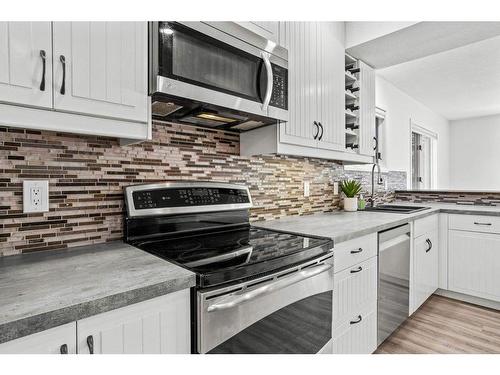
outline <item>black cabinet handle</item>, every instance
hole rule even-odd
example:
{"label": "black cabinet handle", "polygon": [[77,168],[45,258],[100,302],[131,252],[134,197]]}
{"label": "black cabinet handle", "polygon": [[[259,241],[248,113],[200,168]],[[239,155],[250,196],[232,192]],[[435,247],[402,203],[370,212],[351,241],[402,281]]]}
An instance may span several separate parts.
{"label": "black cabinet handle", "polygon": [[45,91],[45,87],[46,63],[46,51],[44,50],[40,50],[40,56],[42,60],[42,77],[40,85],[40,91]]}
{"label": "black cabinet handle", "polygon": [[350,322],[351,325],[360,323],[362,320],[362,316],[360,315],[359,314],[357,320],[351,321]]}
{"label": "black cabinet handle", "polygon": [[364,249],[360,248],[356,250],[351,250],[350,253],[353,254],[361,253],[363,250]]}
{"label": "black cabinet handle", "polygon": [[319,140],[321,140],[323,136],[324,132],[324,129],[321,123],[322,122],[318,122],[318,124],[321,129],[321,133],[318,139]]}
{"label": "black cabinet handle", "polygon": [[373,149],[373,150],[377,150],[378,148],[378,139],[377,137],[373,137],[374,141],[375,141],[375,145]]}
{"label": "black cabinet handle", "polygon": [[64,344],[60,346],[60,354],[68,354],[68,348],[67,344]]}
{"label": "black cabinet handle", "polygon": [[357,269],[351,270],[350,269],[350,273],[357,273],[362,271],[362,267],[360,265]]}
{"label": "black cabinet handle", "polygon": [[426,239],[426,241],[429,246],[429,247],[426,251],[426,253],[430,251],[432,249],[433,245],[430,239]]}
{"label": "black cabinet handle", "polygon": [[90,335],[86,339],[89,350],[90,355],[91,354],[94,354],[94,342],[93,337],[94,336]]}
{"label": "black cabinet handle", "polygon": [[60,61],[62,64],[63,71],[63,75],[61,87],[60,92],[61,95],[65,95],[65,88],[66,70],[66,62],[65,57],[64,55],[60,55]]}
{"label": "black cabinet handle", "polygon": [[313,138],[314,139],[316,140],[319,134],[320,129],[319,128],[318,122],[314,121],[313,123],[316,127],[316,131],[317,129],[316,133]]}
{"label": "black cabinet handle", "polygon": [[486,223],[478,222],[474,222],[475,226],[476,225],[491,226],[493,224],[491,223]]}

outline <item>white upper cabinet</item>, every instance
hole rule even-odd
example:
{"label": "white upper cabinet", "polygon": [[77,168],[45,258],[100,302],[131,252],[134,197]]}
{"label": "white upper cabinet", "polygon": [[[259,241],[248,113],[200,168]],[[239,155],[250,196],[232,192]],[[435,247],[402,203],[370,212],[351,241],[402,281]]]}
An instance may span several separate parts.
{"label": "white upper cabinet", "polygon": [[51,22],[0,22],[0,102],[14,103],[48,108],[52,108],[52,45]]}
{"label": "white upper cabinet", "polygon": [[53,22],[54,94],[54,108],[57,110],[143,122],[147,122],[147,24],[143,22]]}
{"label": "white upper cabinet", "polygon": [[309,147],[317,147],[316,139],[319,135],[321,129],[317,124],[319,120],[318,85],[318,22],[282,22],[280,43],[288,50],[288,57],[289,85],[288,89],[289,105],[289,121],[280,125],[280,142]]}
{"label": "white upper cabinet", "polygon": [[359,84],[360,88],[359,95],[359,152],[361,155],[374,156],[375,138],[375,70],[362,61],[358,61],[358,65],[360,69],[359,74]]}
{"label": "white upper cabinet", "polygon": [[278,43],[279,39],[279,22],[275,21],[253,21],[249,22],[236,22],[241,26],[242,26],[263,37],[276,43]]}
{"label": "white upper cabinet", "polygon": [[345,122],[344,109],[345,105],[344,84],[344,27],[342,23],[336,22],[318,22],[318,54],[319,58],[318,81],[318,115],[321,131],[320,136],[318,136],[318,147],[331,150],[336,150],[340,151],[345,149]]}
{"label": "white upper cabinet", "polygon": [[344,29],[341,23],[329,22],[283,22],[280,33],[280,44],[287,48],[289,53],[289,121],[280,125],[280,142],[332,150],[344,150],[344,76],[343,57],[344,53],[343,38]]}

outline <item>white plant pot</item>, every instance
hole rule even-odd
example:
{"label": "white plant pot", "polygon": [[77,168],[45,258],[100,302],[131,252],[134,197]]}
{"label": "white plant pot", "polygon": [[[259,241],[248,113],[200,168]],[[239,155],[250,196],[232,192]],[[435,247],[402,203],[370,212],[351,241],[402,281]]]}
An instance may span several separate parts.
{"label": "white plant pot", "polygon": [[352,212],[357,211],[358,205],[358,199],[357,197],[351,198],[346,198],[348,197],[344,198],[344,211],[347,211]]}

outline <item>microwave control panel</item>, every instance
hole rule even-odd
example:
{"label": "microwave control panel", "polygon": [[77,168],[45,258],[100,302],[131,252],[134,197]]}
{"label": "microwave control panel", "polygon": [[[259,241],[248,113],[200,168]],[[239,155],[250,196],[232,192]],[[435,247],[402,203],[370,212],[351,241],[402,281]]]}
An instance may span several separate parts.
{"label": "microwave control panel", "polygon": [[272,64],[273,76],[273,89],[270,102],[270,106],[276,107],[287,110],[288,108],[288,71],[287,69],[274,64]]}

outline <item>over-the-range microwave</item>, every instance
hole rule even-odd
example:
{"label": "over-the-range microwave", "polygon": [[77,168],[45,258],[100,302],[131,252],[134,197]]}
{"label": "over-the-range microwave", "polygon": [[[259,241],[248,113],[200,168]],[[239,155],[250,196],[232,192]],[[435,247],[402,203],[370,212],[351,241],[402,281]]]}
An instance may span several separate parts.
{"label": "over-the-range microwave", "polygon": [[260,36],[233,22],[149,22],[149,90],[152,97],[152,117],[179,123],[236,131],[246,131],[262,126],[288,120],[288,51],[274,42]]}

